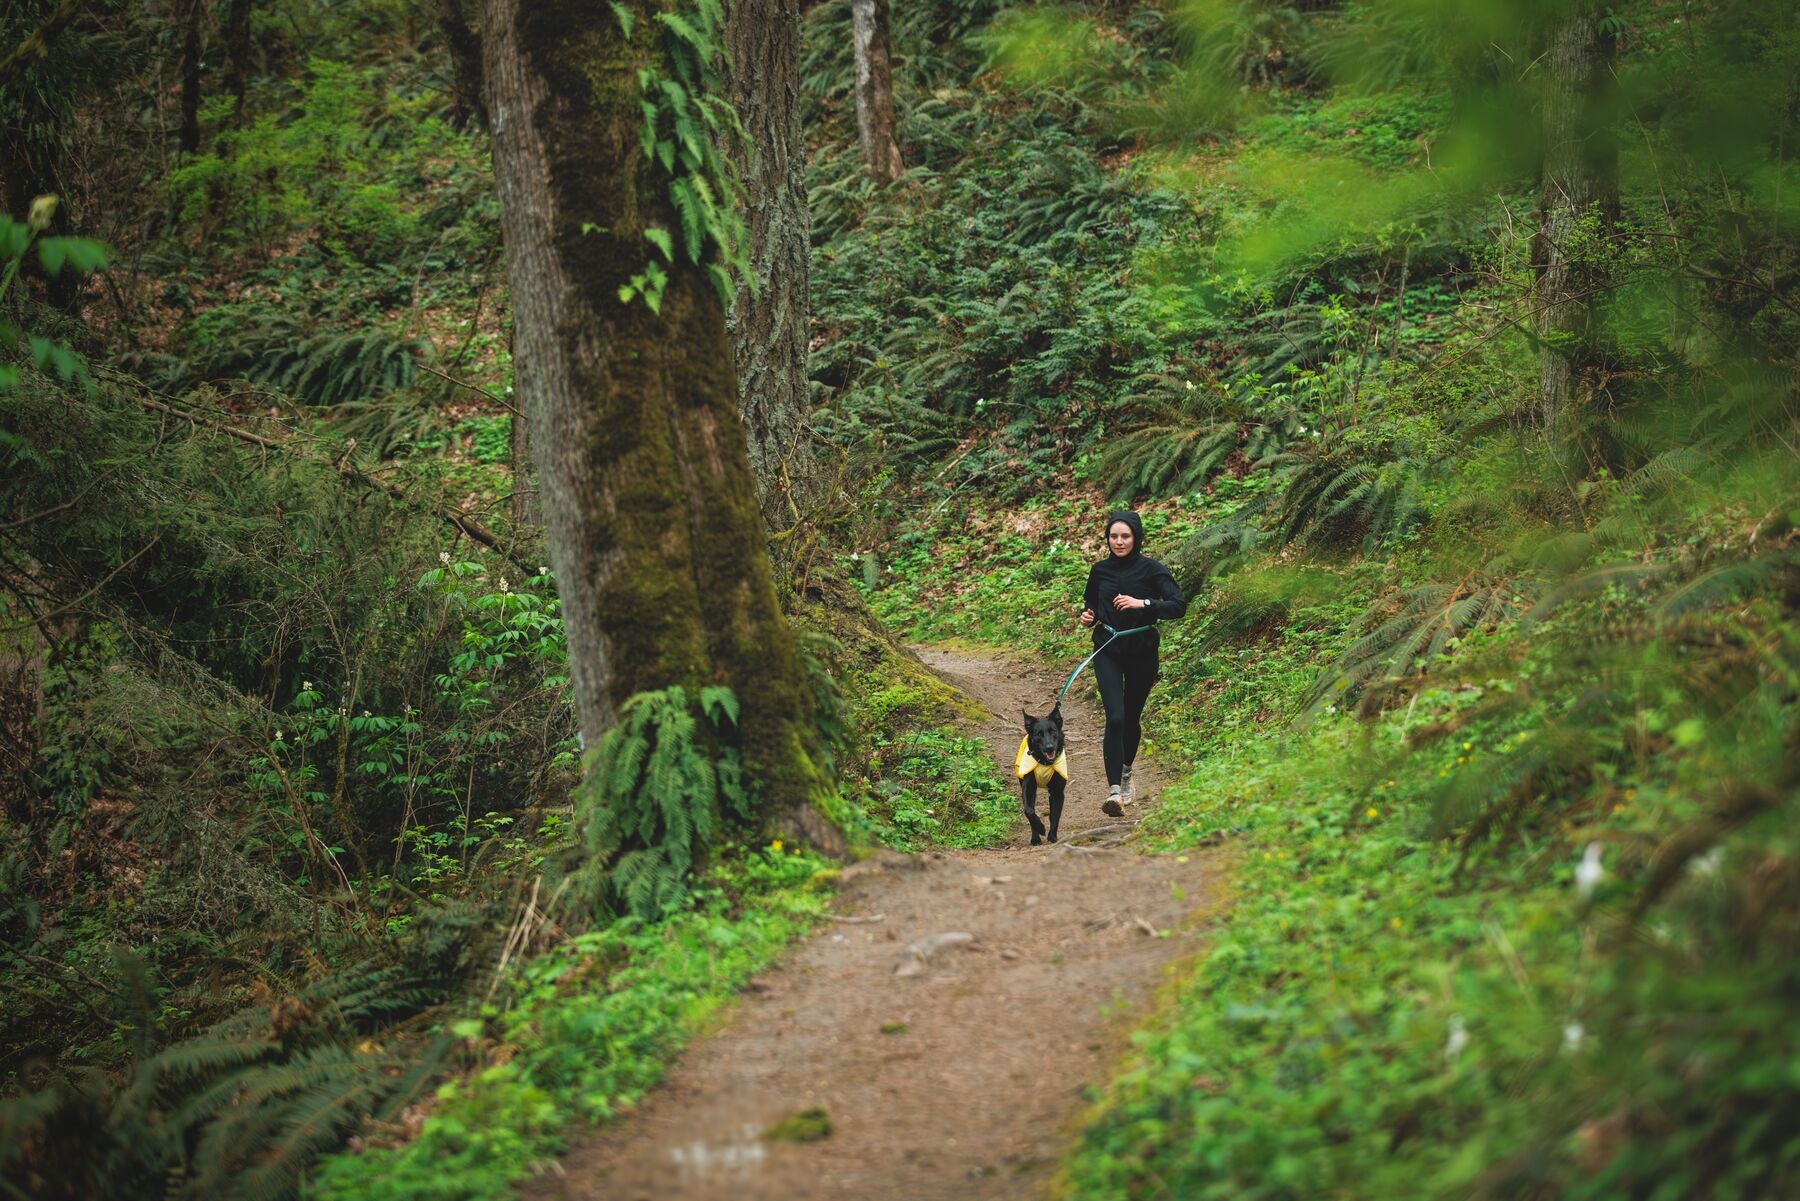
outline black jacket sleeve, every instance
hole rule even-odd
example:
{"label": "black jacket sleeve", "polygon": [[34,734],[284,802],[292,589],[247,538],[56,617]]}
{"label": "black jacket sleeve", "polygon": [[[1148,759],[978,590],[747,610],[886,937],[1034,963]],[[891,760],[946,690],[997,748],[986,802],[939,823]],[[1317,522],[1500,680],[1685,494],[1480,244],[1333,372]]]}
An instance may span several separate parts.
{"label": "black jacket sleeve", "polygon": [[1153,567],[1152,580],[1156,593],[1149,614],[1158,620],[1183,618],[1187,610],[1188,601],[1167,568],[1158,563]]}
{"label": "black jacket sleeve", "polygon": [[1099,594],[1098,575],[1098,570],[1097,566],[1090,566],[1089,575],[1084,588],[1083,601],[1083,608],[1094,612],[1098,620],[1106,620]]}

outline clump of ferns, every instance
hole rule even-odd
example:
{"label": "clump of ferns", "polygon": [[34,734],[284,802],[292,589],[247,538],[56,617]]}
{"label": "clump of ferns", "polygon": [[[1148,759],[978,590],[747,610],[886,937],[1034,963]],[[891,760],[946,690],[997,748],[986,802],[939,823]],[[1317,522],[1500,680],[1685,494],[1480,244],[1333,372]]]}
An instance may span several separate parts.
{"label": "clump of ferns", "polygon": [[727,813],[746,821],[752,813],[735,740],[739,707],[730,688],[706,687],[692,700],[683,687],[637,693],[622,706],[619,723],[601,739],[578,804],[595,898],[611,909],[654,921],[676,908],[688,895],[690,873],[703,861]]}
{"label": "clump of ferns", "polygon": [[248,324],[214,340],[207,351],[190,361],[178,384],[187,385],[218,378],[241,378],[265,384],[309,405],[329,407],[380,397],[409,387],[416,379],[418,362],[425,350],[423,342],[399,337],[385,330],[371,328],[312,332],[287,314],[253,315]]}
{"label": "clump of ferns", "polygon": [[483,902],[440,904],[415,915],[400,944],[390,955],[349,966],[272,1004],[249,1008],[198,1035],[149,1054],[155,1007],[142,962],[121,955],[119,979],[136,1012],[126,1016],[140,1058],[120,1086],[95,1073],[52,1082],[36,1092],[0,1103],[0,1165],[9,1180],[27,1179],[41,1195],[193,1198],[231,1197],[265,1201],[294,1199],[311,1164],[361,1130],[394,1124],[450,1066],[457,1039],[414,1032],[410,1025],[455,995],[487,948],[499,911]]}
{"label": "clump of ferns", "polygon": [[1368,554],[1408,533],[1425,519],[1423,477],[1430,463],[1399,446],[1369,448],[1336,437],[1313,448],[1274,455],[1263,462],[1275,471],[1266,521],[1278,544],[1302,543],[1310,546],[1355,547]]}
{"label": "clump of ferns", "polygon": [[1365,715],[1379,711],[1401,686],[1416,687],[1427,673],[1477,632],[1490,632],[1510,623],[1527,611],[1532,599],[1525,582],[1509,577],[1496,580],[1468,579],[1417,584],[1378,600],[1359,620],[1364,633],[1349,645],[1304,694],[1303,711],[1310,712],[1330,703],[1341,708],[1360,697]]}
{"label": "clump of ferns", "polygon": [[1114,503],[1128,503],[1142,496],[1165,497],[1195,492],[1228,467],[1240,474],[1269,460],[1307,429],[1305,416],[1288,405],[1272,411],[1257,411],[1239,395],[1222,389],[1210,380],[1198,385],[1185,374],[1161,372],[1140,375],[1136,381],[1149,421],[1107,441],[1098,466]]}

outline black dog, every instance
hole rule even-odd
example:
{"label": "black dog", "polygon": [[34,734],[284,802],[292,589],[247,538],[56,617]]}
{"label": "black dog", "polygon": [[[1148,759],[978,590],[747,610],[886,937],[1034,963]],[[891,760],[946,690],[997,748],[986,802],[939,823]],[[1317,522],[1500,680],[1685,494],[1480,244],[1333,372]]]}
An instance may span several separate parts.
{"label": "black dog", "polygon": [[1025,736],[1021,743],[1016,762],[1016,772],[1020,780],[1025,814],[1032,830],[1031,846],[1044,842],[1045,827],[1034,807],[1039,783],[1047,785],[1049,798],[1048,842],[1056,843],[1068,775],[1062,716],[1059,703],[1049,714],[1040,718],[1023,712]]}

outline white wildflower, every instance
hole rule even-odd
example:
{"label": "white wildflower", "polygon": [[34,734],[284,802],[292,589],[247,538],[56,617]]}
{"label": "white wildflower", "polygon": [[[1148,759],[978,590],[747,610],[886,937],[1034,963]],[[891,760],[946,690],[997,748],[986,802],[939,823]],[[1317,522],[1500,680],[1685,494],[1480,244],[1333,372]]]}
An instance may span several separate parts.
{"label": "white wildflower", "polygon": [[277,743],[284,741],[284,733],[279,729],[275,731],[274,739]]}
{"label": "white wildflower", "polygon": [[1470,1040],[1462,1015],[1452,1015],[1448,1025],[1449,1031],[1444,1050],[1446,1059],[1454,1061],[1466,1048]]}
{"label": "white wildflower", "polygon": [[311,692],[313,689],[313,683],[310,681],[303,681],[302,688],[302,692]]}
{"label": "white wildflower", "polygon": [[439,562],[447,566],[451,561],[451,557],[448,551],[441,551],[439,554]]}
{"label": "white wildflower", "polygon": [[539,570],[539,575],[547,577],[551,574],[551,568],[547,565],[540,565]]}
{"label": "white wildflower", "polygon": [[1717,874],[1724,860],[1725,850],[1723,846],[1715,846],[1692,861],[1689,868],[1696,876],[1711,877]]}
{"label": "white wildflower", "polygon": [[498,586],[501,593],[506,593],[510,590],[508,581],[505,576],[501,576],[498,582]]}
{"label": "white wildflower", "polygon": [[1579,897],[1585,901],[1591,897],[1595,889],[1607,873],[1600,860],[1603,849],[1601,842],[1595,841],[1587,845],[1581,862],[1575,869],[1574,877]]}
{"label": "white wildflower", "polygon": [[1195,387],[1195,386],[1192,380],[1185,381],[1186,389],[1192,391]]}
{"label": "white wildflower", "polygon": [[365,709],[361,711],[361,717],[366,718],[364,719],[372,717],[371,711]]}
{"label": "white wildflower", "polygon": [[1563,1027],[1563,1052],[1572,1054],[1578,1051],[1585,1036],[1584,1026],[1578,1021],[1571,1021]]}

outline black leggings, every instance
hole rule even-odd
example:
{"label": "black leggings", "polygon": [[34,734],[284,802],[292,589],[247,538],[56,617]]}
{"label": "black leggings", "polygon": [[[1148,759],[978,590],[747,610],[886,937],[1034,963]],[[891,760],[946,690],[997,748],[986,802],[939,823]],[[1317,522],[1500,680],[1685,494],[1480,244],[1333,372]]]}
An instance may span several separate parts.
{"label": "black leggings", "polygon": [[[1093,659],[1092,668],[1106,714],[1103,755],[1108,785],[1120,784],[1123,766],[1134,763],[1141,739],[1141,716],[1149,693],[1159,676],[1158,650],[1153,641],[1148,647],[1127,650],[1122,646],[1104,651]],[[1155,639],[1155,633],[1139,636]]]}

